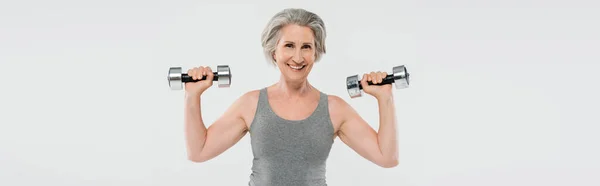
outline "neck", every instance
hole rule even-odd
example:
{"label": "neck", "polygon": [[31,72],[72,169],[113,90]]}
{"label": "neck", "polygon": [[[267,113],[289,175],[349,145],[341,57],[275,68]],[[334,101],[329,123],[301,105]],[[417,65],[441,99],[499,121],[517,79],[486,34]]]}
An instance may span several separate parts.
{"label": "neck", "polygon": [[310,85],[306,79],[305,79],[301,81],[287,81],[282,75],[280,79],[281,80],[277,83],[276,87],[282,92],[285,97],[290,98],[294,98],[306,96],[312,90],[312,86]]}

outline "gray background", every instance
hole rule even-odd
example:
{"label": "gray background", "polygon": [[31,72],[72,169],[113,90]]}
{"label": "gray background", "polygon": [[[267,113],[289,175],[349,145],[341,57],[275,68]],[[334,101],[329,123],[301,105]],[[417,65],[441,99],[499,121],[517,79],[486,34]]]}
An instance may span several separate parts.
{"label": "gray background", "polygon": [[600,172],[598,85],[600,23],[598,3],[591,1],[371,1],[359,3],[344,1],[300,1],[294,2],[264,1],[253,3],[229,2],[113,0],[95,1],[24,1],[0,1],[0,185],[124,185],[247,185],[252,157],[248,135],[233,147],[213,160],[198,165],[186,160],[183,127],[183,92],[168,90],[166,75],[170,66],[230,65],[234,75],[231,89],[210,88],[203,96],[204,118],[207,123],[214,121],[237,97],[248,91],[270,85],[278,80],[278,69],[268,66],[261,53],[260,33],[270,17],[283,8],[300,7],[317,13],[325,20],[329,36],[327,40],[328,54],[313,69],[309,80],[323,92],[340,96],[348,102],[377,130],[377,102],[370,96],[352,100],[348,97],[344,85],[346,76],[372,71],[391,71],[393,66],[405,64],[412,75],[411,88],[395,91],[400,142],[400,165],[391,169],[380,168],[362,158],[337,139],[327,164],[329,185],[462,186],[600,185],[596,177]]}

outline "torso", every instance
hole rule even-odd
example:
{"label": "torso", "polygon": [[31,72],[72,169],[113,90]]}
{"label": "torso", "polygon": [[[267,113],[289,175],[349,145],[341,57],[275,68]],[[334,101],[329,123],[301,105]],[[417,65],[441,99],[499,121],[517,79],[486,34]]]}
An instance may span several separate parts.
{"label": "torso", "polygon": [[243,108],[251,113],[245,113],[250,140],[253,156],[249,186],[269,185],[314,186],[326,186],[326,162],[336,135],[336,131],[331,116],[329,104],[329,96],[315,89],[296,100],[287,99],[273,87],[262,88],[257,94],[245,96],[249,99],[255,99],[256,101],[245,101],[244,105],[255,109]]}
{"label": "torso", "polygon": [[[309,117],[314,112],[318,105],[319,97],[319,91],[315,89],[306,97],[301,100],[291,102],[283,99],[281,97],[272,87],[267,87],[268,95],[268,99],[272,110],[280,117],[287,120],[301,120]],[[259,97],[259,90],[254,90],[248,93],[250,93],[247,109],[243,110],[243,118],[248,129],[250,129],[256,110]],[[329,110],[333,128],[334,130],[334,136],[331,136],[335,139],[341,125],[341,120],[338,116],[337,109],[335,109],[336,103],[332,102],[332,99],[328,99]]]}

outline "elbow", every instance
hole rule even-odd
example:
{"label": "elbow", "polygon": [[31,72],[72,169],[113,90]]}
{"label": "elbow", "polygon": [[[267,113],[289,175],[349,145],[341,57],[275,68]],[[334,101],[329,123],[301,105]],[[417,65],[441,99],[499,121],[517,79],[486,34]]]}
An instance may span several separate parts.
{"label": "elbow", "polygon": [[398,159],[393,159],[386,161],[378,165],[384,168],[392,168],[396,167],[399,163]]}
{"label": "elbow", "polygon": [[201,163],[206,161],[207,159],[202,157],[201,155],[200,157],[199,153],[197,154],[192,153],[188,153],[188,160],[195,163]]}
{"label": "elbow", "polygon": [[188,158],[188,160],[194,163],[201,163],[206,161],[206,160],[198,158]]}

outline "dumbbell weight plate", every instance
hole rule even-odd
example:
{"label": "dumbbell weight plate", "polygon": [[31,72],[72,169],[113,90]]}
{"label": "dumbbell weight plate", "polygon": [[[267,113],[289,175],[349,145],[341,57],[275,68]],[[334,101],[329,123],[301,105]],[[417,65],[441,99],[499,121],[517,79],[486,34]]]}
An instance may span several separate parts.
{"label": "dumbbell weight plate", "polygon": [[179,90],[183,89],[182,76],[182,68],[180,67],[172,67],[169,69],[168,76],[168,81],[169,87],[173,90]]}
{"label": "dumbbell weight plate", "polygon": [[406,69],[407,68],[403,65],[399,66],[393,67],[393,72],[394,82],[396,89],[399,89],[408,88],[410,81],[409,76],[410,76]]}
{"label": "dumbbell weight plate", "polygon": [[360,80],[358,77],[358,75],[355,75],[347,77],[347,90],[350,97],[353,98],[360,97],[362,93],[361,92],[360,84]]}
{"label": "dumbbell weight plate", "polygon": [[231,81],[231,74],[229,66],[221,65],[216,67],[218,68],[217,69],[218,87],[223,88],[230,87]]}

